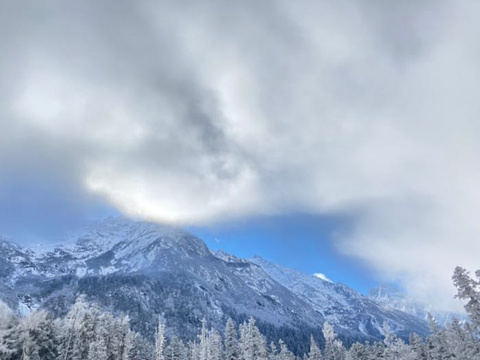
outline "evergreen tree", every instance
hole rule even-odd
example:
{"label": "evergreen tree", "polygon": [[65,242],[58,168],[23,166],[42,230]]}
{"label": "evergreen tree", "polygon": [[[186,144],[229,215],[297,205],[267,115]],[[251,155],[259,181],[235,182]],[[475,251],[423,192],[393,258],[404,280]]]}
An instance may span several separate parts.
{"label": "evergreen tree", "polygon": [[283,340],[280,339],[279,342],[280,349],[279,356],[278,355],[279,360],[295,360],[295,356],[293,354],[287,347],[283,341]]}
{"label": "evergreen tree", "polygon": [[385,348],[384,353],[384,359],[391,360],[395,360],[399,359],[406,360],[414,360],[415,356],[410,347],[406,344],[401,339],[397,338],[390,328],[388,324],[385,322],[383,327]]}
{"label": "evergreen tree", "polygon": [[415,360],[427,360],[426,346],[423,340],[418,334],[414,333],[412,333],[409,338],[409,343],[411,348],[415,355]]}
{"label": "evergreen tree", "polygon": [[159,321],[156,335],[155,352],[155,360],[164,360],[164,356],[163,349],[164,351],[165,333],[165,324],[163,319],[162,317]]}
{"label": "evergreen tree", "polygon": [[202,323],[201,332],[199,336],[200,343],[199,344],[199,359],[202,360],[208,360],[209,352],[209,344],[208,331],[206,325],[206,320],[202,318],[201,325]]}
{"label": "evergreen tree", "polygon": [[169,344],[168,345],[164,350],[165,360],[186,360],[184,344],[183,343],[177,336],[173,336],[170,340]]}
{"label": "evergreen tree", "polygon": [[346,354],[346,350],[340,340],[336,339],[336,335],[332,326],[327,322],[325,322],[323,328],[323,333],[325,341],[324,356],[325,360],[340,360],[344,359]]}
{"label": "evergreen tree", "polygon": [[111,317],[106,313],[102,313],[104,314],[99,314],[96,320],[95,335],[95,339],[90,343],[89,348],[89,360],[107,360],[113,355],[112,353],[110,344],[111,340],[111,322],[112,324]]}
{"label": "evergreen tree", "polygon": [[18,321],[9,307],[4,303],[0,301],[0,359],[14,359],[18,357],[21,351],[19,339],[20,335],[18,327]]}
{"label": "evergreen tree", "polygon": [[[130,359],[135,360],[150,360],[154,359],[154,350],[152,344],[146,340],[140,335],[137,333],[132,333],[131,338]],[[185,360],[187,359],[182,359]]]}
{"label": "evergreen tree", "polygon": [[365,346],[357,342],[351,346],[351,347],[348,352],[348,359],[351,360],[363,360],[368,359],[368,351],[367,351]]}
{"label": "evergreen tree", "polygon": [[313,335],[311,335],[310,338],[310,348],[308,356],[308,360],[323,360],[323,357],[320,349],[315,341],[313,337]]}
{"label": "evergreen tree", "polygon": [[84,295],[77,296],[77,298],[75,303],[70,310],[62,323],[63,325],[63,329],[59,330],[60,334],[59,356],[61,360],[83,360],[88,358],[88,354],[89,344],[93,336],[89,332],[94,330],[90,328],[91,323],[86,314],[88,310],[88,304]]}
{"label": "evergreen tree", "polygon": [[52,322],[48,313],[41,311],[36,311],[29,314],[20,321],[19,328],[19,341],[21,344],[22,359],[29,360],[51,360],[55,359],[57,355],[56,352],[55,333]]}
{"label": "evergreen tree", "polygon": [[279,356],[277,347],[273,341],[270,344],[270,350],[268,356],[268,360],[279,360]]}
{"label": "evergreen tree", "polygon": [[225,360],[239,360],[240,355],[239,352],[237,333],[233,319],[229,318],[226,323],[225,332],[224,334]]}
{"label": "evergreen tree", "polygon": [[477,331],[480,331],[480,270],[475,271],[476,279],[471,278],[468,271],[460,267],[456,267],[452,277],[454,284],[457,289],[457,298],[469,300],[465,306],[465,311],[469,314],[470,320],[475,327]]}
{"label": "evergreen tree", "polygon": [[209,354],[208,359],[211,360],[222,360],[223,358],[223,351],[222,340],[221,336],[217,330],[214,329],[210,331],[209,336],[209,344],[208,348]]}
{"label": "evergreen tree", "polygon": [[258,360],[267,360],[267,356],[266,343],[265,339],[255,324],[255,320],[251,317],[248,323],[248,331],[247,333],[250,345],[251,359]]}
{"label": "evergreen tree", "polygon": [[380,342],[374,342],[370,348],[369,349],[369,355],[368,359],[371,360],[384,359],[385,346]]}
{"label": "evergreen tree", "polygon": [[431,334],[427,340],[427,358],[433,360],[444,360],[449,359],[453,357],[448,348],[447,344],[445,331],[439,327],[436,321],[432,315],[428,313],[428,318]]}

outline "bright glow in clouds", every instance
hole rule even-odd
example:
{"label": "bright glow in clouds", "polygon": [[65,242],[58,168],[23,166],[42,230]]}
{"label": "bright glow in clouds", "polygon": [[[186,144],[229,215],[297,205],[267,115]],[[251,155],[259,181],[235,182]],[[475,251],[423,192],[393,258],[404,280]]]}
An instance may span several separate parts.
{"label": "bright glow in clouds", "polygon": [[479,1],[283,1],[212,2],[144,1],[21,2],[1,2],[0,13],[2,57],[0,61],[0,163],[2,170],[32,164],[48,173],[58,162],[85,191],[100,194],[126,214],[184,224],[202,224],[249,215],[286,213],[291,211],[344,214],[355,219],[353,231],[335,241],[341,251],[366,260],[385,279],[401,280],[408,290],[448,308],[453,291],[450,277],[455,264],[477,270],[480,251],[480,167],[479,36]]}

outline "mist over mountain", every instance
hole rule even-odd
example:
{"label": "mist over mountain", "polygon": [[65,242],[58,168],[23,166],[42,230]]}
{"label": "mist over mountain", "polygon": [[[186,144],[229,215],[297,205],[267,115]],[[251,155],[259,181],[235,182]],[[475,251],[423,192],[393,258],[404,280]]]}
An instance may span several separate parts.
{"label": "mist over mountain", "polygon": [[369,293],[367,297],[388,309],[395,309],[415,316],[421,319],[427,320],[429,314],[431,314],[441,326],[444,326],[454,318],[461,320],[466,320],[466,313],[457,313],[449,312],[438,309],[434,306],[417,300],[406,295],[390,286],[383,285],[373,288]]}

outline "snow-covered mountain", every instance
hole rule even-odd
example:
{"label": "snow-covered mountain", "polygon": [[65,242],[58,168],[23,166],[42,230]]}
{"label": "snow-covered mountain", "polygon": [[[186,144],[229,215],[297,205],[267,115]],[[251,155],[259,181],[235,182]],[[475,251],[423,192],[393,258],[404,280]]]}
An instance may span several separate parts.
{"label": "snow-covered mountain", "polygon": [[410,315],[398,310],[384,307],[345,285],[333,282],[270,262],[259,257],[255,257],[249,260],[259,265],[275,280],[290,290],[300,298],[310,304],[314,310],[321,314],[329,323],[335,325],[338,332],[348,334],[353,337],[357,337],[362,334],[368,337],[381,337],[383,323],[387,322],[392,329],[400,336],[407,337],[409,333],[414,332],[422,334],[426,333],[425,322],[419,319],[415,319]]}
{"label": "snow-covered mountain", "polygon": [[443,311],[437,309],[431,305],[419,301],[409,297],[390,286],[380,286],[370,289],[369,298],[387,308],[399,310],[415,316],[426,321],[429,313],[435,318],[438,323],[442,326],[451,321],[454,317],[460,320],[466,319],[466,315],[462,314]]}
{"label": "snow-covered mountain", "polygon": [[188,337],[195,334],[203,316],[215,327],[222,328],[227,317],[240,321],[252,316],[259,320],[259,325],[267,335],[280,337],[293,344],[307,342],[310,333],[319,334],[325,319],[332,323],[343,338],[349,341],[381,338],[380,325],[386,320],[400,335],[413,331],[423,334],[427,332],[426,323],[412,316],[397,310],[386,309],[344,285],[331,283],[257,258],[245,260],[223,252],[211,252],[203,241],[182,229],[120,218],[110,218],[93,225],[59,245],[48,248],[25,249],[6,240],[0,240],[0,298],[12,307],[21,311],[36,308],[47,308],[60,315],[66,312],[78,294],[85,293],[88,299],[111,311],[129,313],[134,329],[148,336],[153,334],[158,317],[161,313],[166,318],[169,332]]}

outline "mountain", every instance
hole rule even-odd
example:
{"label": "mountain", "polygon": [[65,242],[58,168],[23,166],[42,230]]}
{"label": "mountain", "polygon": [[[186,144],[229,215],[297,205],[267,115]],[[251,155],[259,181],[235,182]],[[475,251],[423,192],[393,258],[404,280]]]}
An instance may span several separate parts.
{"label": "mountain", "polygon": [[419,301],[409,297],[390,286],[379,286],[370,290],[368,298],[382,305],[383,307],[402,311],[424,320],[427,320],[429,312],[435,319],[442,327],[453,319],[451,318],[455,318],[462,320],[466,319],[466,315],[462,314],[443,311],[437,309],[431,305]]}
{"label": "mountain", "polygon": [[310,304],[312,308],[323,316],[329,323],[334,325],[339,333],[348,334],[349,337],[360,338],[365,337],[382,338],[382,324],[386,321],[396,334],[405,338],[412,332],[423,334],[428,332],[425,321],[413,317],[405,312],[395,309],[387,308],[343,284],[336,283],[281,266],[258,257],[253,257],[250,261],[259,265],[276,281],[289,289],[301,299]]}
{"label": "mountain", "polygon": [[65,314],[78,294],[85,294],[88,299],[113,312],[124,312],[130,316],[133,329],[147,336],[153,336],[159,315],[164,316],[168,324],[167,335],[175,334],[191,339],[197,332],[201,319],[205,317],[210,324],[219,329],[223,328],[226,318],[231,317],[238,322],[254,316],[263,332],[270,338],[281,337],[294,349],[307,344],[310,332],[318,338],[325,319],[332,323],[342,338],[348,341],[378,339],[382,337],[380,326],[386,320],[400,336],[412,330],[424,335],[428,331],[424,322],[401,311],[386,309],[344,285],[330,283],[308,275],[270,263],[260,258],[241,259],[227,253],[210,251],[203,241],[182,229],[120,218],[109,218],[73,235],[60,245],[47,248],[26,249],[4,239],[0,240],[0,299],[19,311],[41,308],[50,309],[56,316]]}

